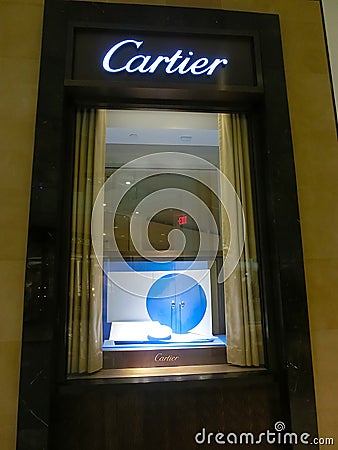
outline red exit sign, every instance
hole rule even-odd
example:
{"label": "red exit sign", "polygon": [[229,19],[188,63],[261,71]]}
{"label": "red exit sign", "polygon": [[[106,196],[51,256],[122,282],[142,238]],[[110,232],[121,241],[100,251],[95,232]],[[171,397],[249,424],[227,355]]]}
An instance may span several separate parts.
{"label": "red exit sign", "polygon": [[178,219],[178,224],[181,225],[187,224],[187,215],[183,215],[185,216],[179,216]]}

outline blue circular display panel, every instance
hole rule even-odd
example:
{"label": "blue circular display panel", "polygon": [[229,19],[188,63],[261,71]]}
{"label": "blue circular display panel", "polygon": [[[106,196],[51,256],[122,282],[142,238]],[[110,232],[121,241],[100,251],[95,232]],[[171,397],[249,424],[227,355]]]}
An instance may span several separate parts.
{"label": "blue circular display panel", "polygon": [[164,276],[155,281],[149,290],[146,301],[146,305],[149,316],[153,321],[157,321],[164,325],[171,327],[174,333],[183,334],[188,332],[198,325],[201,321],[205,314],[207,306],[207,301],[205,293],[202,287],[198,284],[196,280],[187,275],[179,273],[173,273]]}

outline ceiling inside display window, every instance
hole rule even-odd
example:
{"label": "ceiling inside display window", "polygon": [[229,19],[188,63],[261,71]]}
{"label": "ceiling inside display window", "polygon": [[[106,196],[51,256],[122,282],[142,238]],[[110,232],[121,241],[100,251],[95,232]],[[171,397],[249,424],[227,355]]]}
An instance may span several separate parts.
{"label": "ceiling inside display window", "polygon": [[[139,157],[153,153],[178,152],[192,154],[208,161],[218,167],[218,142],[217,113],[202,113],[159,111],[122,111],[108,110],[107,115],[106,152],[106,167],[111,168],[116,168]],[[167,160],[163,159],[163,164],[169,164]]]}

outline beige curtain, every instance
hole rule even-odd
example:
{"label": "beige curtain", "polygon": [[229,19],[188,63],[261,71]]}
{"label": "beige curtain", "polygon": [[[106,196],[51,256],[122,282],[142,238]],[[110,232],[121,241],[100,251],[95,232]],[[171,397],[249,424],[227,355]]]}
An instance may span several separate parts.
{"label": "beige curtain", "polygon": [[[248,132],[246,116],[237,114],[218,114],[220,142],[220,169],[228,178],[234,187],[241,202],[245,218],[245,227],[243,223],[241,212],[237,213],[237,234],[245,232],[245,241],[244,250],[239,263],[234,271],[224,284],[225,299],[227,346],[227,359],[229,363],[242,366],[258,366],[264,362],[258,276],[251,183],[248,144]],[[229,229],[227,215],[223,213],[222,218],[223,252],[225,257],[229,244]]]}
{"label": "beige curtain", "polygon": [[71,248],[69,298],[68,347],[68,373],[92,373],[102,368],[102,272],[94,253],[91,242],[91,217],[93,205],[97,195],[104,182],[105,148],[105,111],[91,109],[78,111],[76,118],[76,132],[73,195]]}

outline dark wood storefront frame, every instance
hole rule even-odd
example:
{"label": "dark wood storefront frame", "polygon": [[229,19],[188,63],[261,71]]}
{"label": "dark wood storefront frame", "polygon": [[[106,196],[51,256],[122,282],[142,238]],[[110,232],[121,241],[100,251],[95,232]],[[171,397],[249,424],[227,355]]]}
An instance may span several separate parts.
{"label": "dark wood storefront frame", "polygon": [[[124,394],[127,403],[138,387],[142,395],[165,395],[170,392],[183,399],[186,391],[205,399],[206,392],[226,392],[231,388],[244,386],[271,391],[270,402],[279,404],[263,421],[271,428],[274,420],[284,420],[289,431],[316,433],[316,419],[306,295],[293,154],[278,16],[265,14],[245,13],[189,8],[158,7],[47,0],[45,6],[43,39],[30,215],[20,392],[18,434],[18,449],[45,448],[68,450],[72,431],[68,427],[68,441],[62,446],[56,437],[64,425],[60,418],[69,398],[88,394],[95,398],[99,406],[104,395],[115,397]],[[252,142],[251,149],[256,218],[258,233],[267,363],[265,371],[237,374],[217,374],[208,377],[190,376],[184,378],[184,388],[179,382],[182,377],[169,377],[153,379],[140,379],[67,381],[65,375],[68,260],[72,178],[74,111],[78,105],[96,107],[165,109],[208,112],[245,111],[250,118]],[[230,31],[254,34],[259,41],[264,90],[243,89],[218,91],[206,88],[196,89],[192,86],[175,89],[156,89],[149,87],[112,87],[93,83],[65,81],[69,32],[75,23],[133,29],[138,29],[141,16],[143,29],[171,31],[214,35]],[[35,282],[46,288],[48,301],[38,305],[31,285]],[[38,278],[31,277],[35,263],[39,266]]]}

